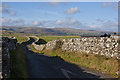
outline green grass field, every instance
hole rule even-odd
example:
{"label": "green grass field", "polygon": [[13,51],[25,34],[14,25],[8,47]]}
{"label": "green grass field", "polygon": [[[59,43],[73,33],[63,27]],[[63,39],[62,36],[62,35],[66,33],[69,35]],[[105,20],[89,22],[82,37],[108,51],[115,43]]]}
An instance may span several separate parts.
{"label": "green grass field", "polygon": [[6,31],[2,30],[2,36],[4,37],[15,36],[13,37],[25,36],[30,36],[35,34],[27,33],[21,33],[13,31]]}
{"label": "green grass field", "polygon": [[58,39],[65,39],[76,38],[80,38],[80,36],[41,36],[38,38],[43,39],[47,42]]}
{"label": "green grass field", "polygon": [[27,41],[29,39],[26,37],[16,37],[16,38],[18,41],[18,43],[21,43]]}

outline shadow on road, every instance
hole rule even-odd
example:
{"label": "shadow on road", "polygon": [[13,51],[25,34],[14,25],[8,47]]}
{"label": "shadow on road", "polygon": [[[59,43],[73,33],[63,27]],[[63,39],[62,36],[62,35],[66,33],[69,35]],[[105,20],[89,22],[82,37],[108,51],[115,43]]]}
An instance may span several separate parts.
{"label": "shadow on road", "polygon": [[[100,76],[95,75],[87,72],[85,72],[85,70],[81,68],[77,65],[64,61],[63,59],[58,56],[52,57],[46,55],[33,52],[31,48],[30,50],[30,46],[29,49],[26,45],[24,48],[24,50],[27,56],[27,61],[30,74],[30,78],[39,78],[37,79],[42,78],[46,79],[51,78],[62,78],[69,79],[73,78],[77,79],[80,78],[80,80],[86,79],[85,80],[88,78],[91,79],[89,78],[93,79],[91,80],[96,79],[94,80],[98,79],[96,80],[100,79]],[[31,38],[31,40],[30,38],[31,42],[35,41]],[[29,44],[31,44],[30,42]]]}
{"label": "shadow on road", "polygon": [[[18,78],[24,78],[28,78],[29,74],[28,73],[27,65],[25,51],[24,53],[24,48],[23,47],[29,44],[30,44],[35,41],[33,38],[29,38],[31,39],[25,42],[21,42],[23,43],[17,45],[15,50],[13,50],[9,52],[10,56],[10,61],[9,59],[10,63],[10,80],[18,80]],[[22,80],[24,79],[20,79]]]}

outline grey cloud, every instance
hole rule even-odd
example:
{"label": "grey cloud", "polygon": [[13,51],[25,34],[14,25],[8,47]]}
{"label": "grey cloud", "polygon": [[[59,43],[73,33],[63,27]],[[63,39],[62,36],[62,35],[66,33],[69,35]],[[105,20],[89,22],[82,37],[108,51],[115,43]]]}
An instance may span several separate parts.
{"label": "grey cloud", "polygon": [[67,20],[69,19],[62,20],[50,21],[51,20],[45,21],[34,21],[29,24],[29,26],[40,27],[47,28],[51,28],[56,27],[54,28],[58,27],[71,28],[82,28],[83,27],[84,28],[85,27],[84,24],[81,23],[81,22],[71,18],[72,19]]}
{"label": "grey cloud", "polygon": [[110,2],[106,2],[102,4],[102,6],[103,8],[111,6],[113,4]]}
{"label": "grey cloud", "polygon": [[88,27],[79,21],[78,21],[74,19],[70,18],[68,21],[68,19],[62,20],[58,20],[55,22],[55,26],[58,27],[71,28],[81,29],[86,28],[87,30]]}
{"label": "grey cloud", "polygon": [[11,19],[9,18],[2,18],[2,25],[5,26],[10,26],[11,24]]}
{"label": "grey cloud", "polygon": [[109,20],[107,21],[105,21],[100,24],[102,25],[93,25],[89,27],[92,28],[93,28],[93,29],[106,31],[108,30],[109,31],[118,31],[118,22],[113,21]]}
{"label": "grey cloud", "polygon": [[112,2],[106,2],[102,4],[103,9],[104,8],[108,7],[112,7],[113,10],[117,11],[118,9],[119,7],[120,9],[120,3],[115,2],[117,3],[116,4]]}
{"label": "grey cloud", "polygon": [[26,26],[25,23],[26,22],[22,19],[13,19],[15,20],[8,18],[2,18],[2,26],[14,26],[18,27],[19,25],[19,27]]}
{"label": "grey cloud", "polygon": [[22,19],[16,19],[18,20],[13,20],[12,23],[14,26],[25,26],[25,21]]}
{"label": "grey cloud", "polygon": [[10,6],[9,6],[6,4],[2,4],[2,12],[4,14],[2,15],[7,14],[11,16],[16,16],[16,13],[12,11],[11,12]]}
{"label": "grey cloud", "polygon": [[55,6],[59,4],[61,2],[50,2],[51,5]]}
{"label": "grey cloud", "polygon": [[14,12],[9,11],[11,12],[8,13],[12,16],[16,16],[16,13]]}
{"label": "grey cloud", "polygon": [[[72,18],[62,20],[50,21],[51,20],[45,21],[37,21],[37,20],[32,22],[28,24],[25,24],[25,21],[22,19],[15,19],[13,20],[9,18],[3,18],[3,20],[2,21],[4,26],[19,26],[23,27],[21,26],[36,27],[51,28],[61,28],[59,27],[70,28],[80,29],[87,30],[104,30],[102,31],[107,30],[114,31],[118,31],[118,25],[117,21],[113,20],[114,21],[111,20],[100,22],[100,25],[97,25],[93,24],[95,25],[84,24],[84,23],[79,21]],[[101,21],[99,18],[98,21]]]}
{"label": "grey cloud", "polygon": [[117,27],[118,23],[116,22],[114,22],[110,20],[107,21],[102,24],[107,27],[114,27],[112,26],[116,27],[115,26]]}
{"label": "grey cloud", "polygon": [[96,21],[100,22],[104,22],[104,20],[100,19],[96,19]]}
{"label": "grey cloud", "polygon": [[0,12],[2,12],[2,3],[0,1]]}

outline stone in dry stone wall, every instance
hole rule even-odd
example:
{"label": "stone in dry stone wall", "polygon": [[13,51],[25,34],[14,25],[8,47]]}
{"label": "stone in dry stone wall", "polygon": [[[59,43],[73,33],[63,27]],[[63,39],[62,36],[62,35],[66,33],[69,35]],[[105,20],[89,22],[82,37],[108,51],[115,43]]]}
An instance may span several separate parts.
{"label": "stone in dry stone wall", "polygon": [[54,40],[47,43],[45,49],[54,49],[61,48],[63,44],[63,41],[59,39],[58,40]]}
{"label": "stone in dry stone wall", "polygon": [[49,42],[46,44],[45,50],[46,49],[54,49],[56,46],[58,40],[54,40]]}
{"label": "stone in dry stone wall", "polygon": [[117,57],[118,55],[118,44],[117,40],[116,40],[113,38],[102,37],[102,38],[95,37],[93,38],[94,37],[91,37],[87,38],[79,38],[69,39],[65,40],[64,38],[63,42],[64,44],[62,46],[62,50],[65,51],[81,52],[83,52],[90,53],[104,55],[109,57],[113,57],[113,56]]}
{"label": "stone in dry stone wall", "polygon": [[80,37],[82,38],[67,39],[60,40],[58,39],[59,40],[54,40],[49,42],[45,45],[41,47],[40,48],[40,44],[38,48],[38,46],[36,46],[37,48],[35,49],[42,50],[43,48],[48,50],[49,49],[53,49],[60,48],[64,51],[80,52],[90,53],[95,54],[103,55],[109,57],[114,57],[114,56],[118,58],[120,54],[118,54],[120,51],[118,53],[118,39],[116,39],[113,37],[110,38],[106,37]]}
{"label": "stone in dry stone wall", "polygon": [[36,50],[42,51],[45,47],[45,44],[38,45],[33,42],[32,44]]}

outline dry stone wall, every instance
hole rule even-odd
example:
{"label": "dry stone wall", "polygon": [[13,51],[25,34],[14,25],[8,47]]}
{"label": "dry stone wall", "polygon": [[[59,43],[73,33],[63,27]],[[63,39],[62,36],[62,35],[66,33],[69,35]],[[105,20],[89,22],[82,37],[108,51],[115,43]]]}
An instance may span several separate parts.
{"label": "dry stone wall", "polygon": [[32,44],[36,50],[42,51],[45,47],[45,45],[43,44],[39,45],[35,44],[35,42],[32,43]]}
{"label": "dry stone wall", "polygon": [[0,37],[0,78],[2,78],[2,37]]}
{"label": "dry stone wall", "polygon": [[102,38],[98,38],[94,37],[95,38],[81,38],[77,39],[79,38],[66,40],[65,39],[63,40],[64,44],[62,46],[62,50],[67,51],[82,52],[90,53],[104,55],[110,57],[116,56],[117,58],[118,54],[118,40],[116,40],[113,38],[104,38],[106,37]]}
{"label": "dry stone wall", "polygon": [[42,45],[44,44],[40,45],[34,45],[37,50],[41,50],[45,49],[49,50],[47,49],[53,49],[60,48],[64,51],[78,52],[82,52],[94,54],[103,55],[109,57],[115,57],[119,58],[120,54],[118,53],[120,52],[118,48],[119,48],[119,44],[120,40],[116,39],[113,37],[107,38],[109,37],[82,37],[80,38],[69,39],[55,40],[51,41],[46,44]]}
{"label": "dry stone wall", "polygon": [[2,37],[2,43],[1,41],[2,45],[2,77],[5,78],[9,78],[10,74],[10,56],[9,52],[15,49],[17,45],[17,39],[14,38],[14,39],[6,37]]}

